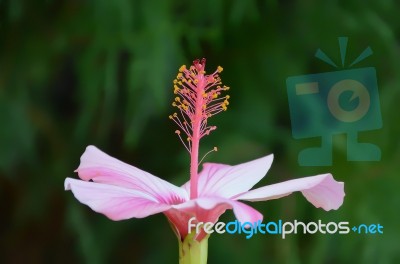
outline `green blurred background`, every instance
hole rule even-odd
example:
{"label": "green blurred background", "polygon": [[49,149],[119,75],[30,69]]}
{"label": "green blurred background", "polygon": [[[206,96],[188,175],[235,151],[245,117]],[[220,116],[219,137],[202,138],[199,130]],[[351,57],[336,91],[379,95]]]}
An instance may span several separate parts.
{"label": "green blurred background", "polygon": [[[292,235],[283,240],[278,236],[255,236],[247,241],[243,235],[212,235],[209,241],[209,263],[400,263],[400,216],[399,212],[400,158],[398,109],[400,98],[399,4],[392,0],[374,1],[215,1],[149,1],[109,0],[89,1],[43,1],[1,0],[0,8],[0,263],[178,263],[178,243],[164,216],[156,215],[148,218],[114,222],[82,205],[63,186],[65,177],[78,177],[73,173],[86,146],[92,143],[111,155],[179,185],[188,180],[189,158],[174,132],[176,128],[167,116],[172,112],[172,82],[181,64],[190,64],[194,58],[207,58],[207,69],[209,73],[219,65],[223,66],[222,82],[230,87],[231,102],[229,110],[209,120],[219,128],[202,142],[202,153],[217,145],[219,151],[207,157],[208,161],[236,164],[271,153],[275,153],[275,160],[271,170],[259,185],[269,184],[303,176],[332,172],[337,180],[345,181],[346,200],[340,210],[327,212],[313,207],[298,193],[279,200],[251,204],[264,214],[265,220],[348,221],[352,224],[379,223],[384,226],[384,235]],[[374,51],[373,55],[354,67],[376,67],[379,88],[383,125],[381,130],[360,133],[360,140],[376,144],[382,149],[382,160],[378,162],[350,162],[346,160],[346,136],[334,136],[333,167],[299,167],[296,156],[303,148],[320,144],[318,139],[293,140],[285,82],[288,76],[334,71],[333,67],[315,58],[315,51],[320,47],[336,62],[341,61],[337,40],[339,36],[349,36],[348,57],[352,60],[369,45]],[[232,212],[226,212],[221,220],[228,221],[235,219]]]}

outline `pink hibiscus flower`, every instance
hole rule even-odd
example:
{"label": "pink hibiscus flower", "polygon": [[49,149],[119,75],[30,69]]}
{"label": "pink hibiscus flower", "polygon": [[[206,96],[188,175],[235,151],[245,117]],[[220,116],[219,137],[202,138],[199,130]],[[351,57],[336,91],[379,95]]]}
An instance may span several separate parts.
{"label": "pink hibiscus flower", "polygon": [[[143,218],[158,213],[164,213],[173,225],[179,237],[183,240],[188,233],[187,226],[188,220],[195,215],[198,222],[216,222],[221,214],[231,208],[239,222],[256,222],[263,219],[263,214],[238,200],[253,201],[265,201],[286,196],[296,191],[301,191],[307,200],[317,207],[321,207],[326,210],[338,209],[344,200],[343,183],[335,181],[331,174],[326,174],[287,181],[250,190],[254,185],[262,179],[269,169],[273,159],[272,155],[234,166],[206,162],[198,176],[198,198],[190,199],[189,182],[180,187],[174,185],[149,173],[120,161],[106,154],[93,146],[88,146],[81,158],[81,163],[77,171],[81,180],[69,178],[65,179],[65,190],[71,190],[76,198],[82,203],[87,205],[95,211],[103,214],[113,220],[122,220],[132,218]],[[201,232],[196,239],[201,240],[206,233]]]}
{"label": "pink hibiscus flower", "polygon": [[[190,180],[180,188],[149,173],[111,157],[93,146],[88,146],[81,158],[81,162],[77,170],[80,180],[69,178],[65,179],[65,190],[71,190],[76,198],[82,203],[114,220],[121,220],[133,218],[142,218],[158,213],[164,213],[170,222],[181,243],[189,236],[188,221],[193,217],[199,222],[215,222],[228,209],[232,209],[239,222],[253,222],[262,221],[262,214],[242,201],[263,201],[280,198],[297,191],[301,192],[310,203],[325,210],[338,209],[344,201],[344,184],[334,180],[331,174],[325,174],[288,181],[251,190],[251,188],[265,176],[273,161],[273,154],[252,161],[233,166],[213,163],[204,163],[202,172],[198,173],[198,156],[200,139],[216,129],[216,127],[207,125],[208,118],[227,109],[229,96],[221,96],[222,92],[227,91],[229,87],[221,85],[219,74],[222,70],[220,66],[213,74],[205,75],[205,58],[201,62],[197,59],[189,69],[182,65],[174,82],[174,92],[177,96],[173,104],[179,111],[169,117],[180,127],[176,133],[191,156],[190,169]],[[190,236],[190,243],[202,243],[208,237],[203,229],[200,233]],[[185,253],[181,244],[181,263],[194,263],[189,260],[185,262]],[[203,259],[197,263],[205,263],[206,256],[196,253],[194,258]],[[185,250],[194,250],[195,247],[191,244]],[[186,141],[181,137],[186,134]]]}

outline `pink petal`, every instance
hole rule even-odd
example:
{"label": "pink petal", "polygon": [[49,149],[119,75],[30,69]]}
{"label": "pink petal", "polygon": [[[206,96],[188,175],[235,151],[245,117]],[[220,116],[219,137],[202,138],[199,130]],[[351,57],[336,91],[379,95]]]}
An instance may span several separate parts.
{"label": "pink petal", "polygon": [[81,162],[77,170],[79,177],[83,180],[87,181],[92,180],[95,182],[108,184],[136,190],[149,195],[158,201],[168,204],[173,204],[182,202],[188,200],[188,195],[183,189],[171,184],[167,181],[163,180],[133,166],[127,164],[104,153],[94,146],[88,146],[81,157]]}
{"label": "pink petal", "polygon": [[93,210],[103,214],[113,220],[122,220],[132,218],[142,218],[154,214],[165,211],[171,208],[169,204],[161,203],[150,195],[144,192],[107,184],[83,181],[70,178],[65,179],[65,190],[71,190],[76,198],[82,203],[88,205]]}
{"label": "pink petal", "polygon": [[[216,197],[202,197],[194,200],[190,200],[184,203],[176,205],[172,205],[172,209],[168,210],[165,214],[176,229],[175,231],[183,238],[188,234],[188,222],[192,217],[196,217],[196,221],[193,223],[200,222],[210,222],[215,223],[222,214],[228,209],[232,209],[237,219],[242,223],[247,222],[253,223],[258,221],[262,221],[263,217],[261,213],[246,204],[237,201]],[[196,239],[201,240],[206,235],[203,231]]]}
{"label": "pink petal", "polygon": [[[164,213],[168,219],[171,223],[174,230],[178,237],[184,239],[188,233],[188,221],[193,217],[197,218],[195,222],[210,222],[215,223],[218,219],[226,210],[230,208],[228,204],[220,204],[214,207],[213,210],[206,210],[200,207],[198,207],[196,203],[190,202],[193,208],[187,207],[185,209],[179,208],[172,208]],[[206,234],[203,232],[196,237],[200,241]]]}
{"label": "pink petal", "polygon": [[315,176],[291,180],[284,182],[258,188],[244,193],[235,197],[238,200],[259,201],[263,201],[280,198],[288,195],[296,191],[301,191],[305,198],[316,207],[321,207],[327,211],[332,209],[336,210],[342,205],[345,194],[344,191],[344,183],[335,181],[331,174],[324,174]]}
{"label": "pink petal", "polygon": [[[273,154],[245,163],[233,166],[223,164],[209,163],[205,163],[203,166],[203,170],[199,173],[198,184],[199,197],[212,196],[218,196],[228,198],[230,198],[236,195],[247,191],[250,189],[263,178],[271,166],[273,159]],[[182,186],[189,193],[189,182]]]}

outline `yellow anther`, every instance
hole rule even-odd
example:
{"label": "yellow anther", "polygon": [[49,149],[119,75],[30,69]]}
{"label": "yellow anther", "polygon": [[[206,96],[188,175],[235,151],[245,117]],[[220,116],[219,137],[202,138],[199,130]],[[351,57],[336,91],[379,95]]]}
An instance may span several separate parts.
{"label": "yellow anther", "polygon": [[180,102],[180,98],[179,97],[175,97],[175,100],[176,102]]}
{"label": "yellow anther", "polygon": [[171,115],[169,115],[169,119],[173,119],[173,116]]}
{"label": "yellow anther", "polygon": [[223,67],[219,66],[218,65],[217,70],[220,74],[223,70]]}
{"label": "yellow anther", "polygon": [[193,77],[195,77],[195,73],[192,72],[191,75]]}
{"label": "yellow anther", "polygon": [[208,94],[204,92],[202,96],[204,97],[202,98],[206,98],[208,95]]}
{"label": "yellow anther", "polygon": [[182,85],[182,82],[180,81],[177,82],[179,83],[177,84]]}
{"label": "yellow anther", "polygon": [[177,106],[175,102],[174,103],[173,101],[172,106],[176,107]]}
{"label": "yellow anther", "polygon": [[173,113],[173,117],[177,117],[177,113]]}
{"label": "yellow anther", "polygon": [[230,95],[226,95],[225,97],[226,99],[230,99]]}
{"label": "yellow anther", "polygon": [[175,80],[174,78],[173,83],[176,84],[177,82],[176,78]]}
{"label": "yellow anther", "polygon": [[204,111],[206,108],[206,104],[202,104],[204,105],[202,107]]}
{"label": "yellow anther", "polygon": [[212,97],[214,98],[212,99],[216,99],[218,96],[217,92],[216,94],[215,92]]}
{"label": "yellow anther", "polygon": [[195,79],[194,82],[196,85],[198,83],[198,79]]}
{"label": "yellow anther", "polygon": [[214,151],[218,151],[218,148],[216,147],[213,148]]}
{"label": "yellow anther", "polygon": [[189,78],[188,83],[191,83],[193,81],[190,79]]}
{"label": "yellow anther", "polygon": [[182,65],[179,69],[179,72],[182,72],[186,70],[186,65]]}
{"label": "yellow anther", "polygon": [[191,138],[189,137],[188,136],[187,141],[191,141]]}
{"label": "yellow anther", "polygon": [[183,76],[182,73],[178,73],[177,78],[179,79]]}

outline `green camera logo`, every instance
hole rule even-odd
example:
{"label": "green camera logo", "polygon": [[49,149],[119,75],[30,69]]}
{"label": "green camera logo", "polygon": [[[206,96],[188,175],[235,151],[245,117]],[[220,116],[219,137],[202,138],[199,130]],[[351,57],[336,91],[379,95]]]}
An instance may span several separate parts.
{"label": "green camera logo", "polygon": [[[332,136],[336,134],[347,133],[347,160],[354,161],[378,161],[381,157],[380,149],[375,144],[358,142],[358,133],[362,131],[375,130],[382,127],[382,122],[375,67],[370,67],[354,69],[346,69],[330,72],[289,77],[286,81],[291,119],[293,137],[299,139],[321,137],[321,146],[305,149],[299,153],[298,161],[301,166],[327,166],[332,165]],[[339,42],[342,66],[345,67],[345,61],[347,42],[348,38],[340,37]],[[372,50],[368,47],[348,66],[349,68],[372,54]],[[323,51],[317,50],[316,57],[333,66],[339,68]]]}

